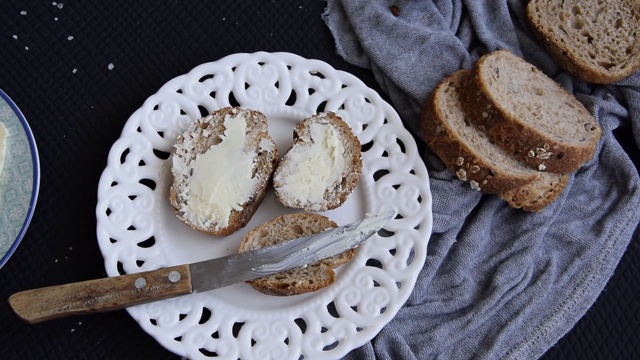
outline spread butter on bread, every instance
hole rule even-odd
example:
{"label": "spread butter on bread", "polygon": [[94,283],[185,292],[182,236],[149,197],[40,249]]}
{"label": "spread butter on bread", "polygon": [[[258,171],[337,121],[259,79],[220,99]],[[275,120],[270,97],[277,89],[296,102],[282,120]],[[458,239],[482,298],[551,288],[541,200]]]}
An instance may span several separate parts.
{"label": "spread butter on bread", "polygon": [[602,132],[594,117],[575,97],[530,63],[506,50],[499,50],[483,56],[474,64],[467,85],[463,87],[461,99],[465,112],[479,114],[470,118],[494,143],[506,150],[519,160],[543,171],[566,173],[575,171],[594,155],[596,145]]}
{"label": "spread butter on bread", "polygon": [[640,67],[640,3],[636,0],[587,1],[575,0],[531,0],[527,6],[527,18],[531,28],[557,63],[566,71],[581,80],[594,83],[605,84],[616,82],[630,75]]}
{"label": "spread butter on bread", "polygon": [[[285,296],[296,295],[316,291],[333,283],[336,277],[335,268],[351,260],[355,253],[355,249],[350,249],[340,254],[301,267],[247,281],[253,288],[262,293],[270,295]],[[323,215],[312,213],[293,213],[277,217],[257,227],[246,234],[240,245],[239,252],[243,252],[272,246],[298,238],[311,235],[328,229],[337,227],[336,223]]]}
{"label": "spread butter on bread", "polygon": [[178,137],[172,157],[171,171],[173,180],[169,193],[171,203],[175,209],[178,218],[194,229],[216,236],[229,235],[247,224],[264,198],[277,162],[277,146],[268,133],[267,118],[258,111],[234,107],[226,107],[213,112],[209,115],[198,119],[188,127],[184,133]]}
{"label": "spread butter on bread", "polygon": [[356,186],[362,170],[361,146],[359,141],[344,120],[332,112],[327,112],[314,115],[297,124],[293,133],[294,141],[292,147],[288,150],[280,161],[274,173],[273,183],[277,199],[285,206],[302,209],[309,211],[324,211],[336,208],[343,204]]}

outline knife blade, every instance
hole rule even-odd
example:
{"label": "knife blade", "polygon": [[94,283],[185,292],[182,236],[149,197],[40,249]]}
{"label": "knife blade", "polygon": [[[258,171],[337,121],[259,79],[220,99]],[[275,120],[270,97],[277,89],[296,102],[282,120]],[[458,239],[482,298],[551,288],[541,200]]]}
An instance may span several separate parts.
{"label": "knife blade", "polygon": [[376,216],[370,216],[350,224],[286,242],[270,247],[240,253],[189,264],[184,264],[148,271],[28,290],[13,294],[9,299],[9,303],[16,314],[27,322],[32,324],[63,317],[109,311],[154,301],[221,288],[236,283],[292,269],[330,257],[356,247],[381,229],[397,213],[392,210]]}

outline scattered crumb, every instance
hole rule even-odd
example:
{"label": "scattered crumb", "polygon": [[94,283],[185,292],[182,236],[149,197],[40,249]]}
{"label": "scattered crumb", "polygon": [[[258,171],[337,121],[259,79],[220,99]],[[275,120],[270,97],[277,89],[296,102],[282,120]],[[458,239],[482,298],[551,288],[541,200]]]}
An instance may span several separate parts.
{"label": "scattered crumb", "polygon": [[58,17],[54,17],[54,21],[58,21]]}
{"label": "scattered crumb", "polygon": [[17,35],[13,35],[13,38],[17,40],[18,38],[18,36]]}
{"label": "scattered crumb", "polygon": [[75,332],[75,328],[72,328],[70,332],[73,332],[71,333]]}
{"label": "scattered crumb", "polygon": [[27,46],[25,46],[25,50],[27,50],[28,52],[29,48],[28,46]]}
{"label": "scattered crumb", "polygon": [[72,71],[73,74],[74,72],[74,75],[77,71],[77,70],[75,67]]}
{"label": "scattered crumb", "polygon": [[61,9],[63,8],[63,4],[62,3],[58,3],[57,6],[60,10]]}
{"label": "scattered crumb", "polygon": [[110,70],[113,70],[115,66],[113,65],[115,64],[111,63],[106,67]]}
{"label": "scattered crumb", "polygon": [[74,39],[74,36],[68,36],[67,40],[68,39],[70,41]]}
{"label": "scattered crumb", "polygon": [[57,263],[58,261],[57,257],[54,261],[54,263]]}
{"label": "scattered crumb", "polygon": [[24,16],[27,15],[27,11],[21,11],[20,14]]}
{"label": "scattered crumb", "polygon": [[390,8],[393,15],[397,17],[400,15],[400,8],[395,4],[393,4]]}

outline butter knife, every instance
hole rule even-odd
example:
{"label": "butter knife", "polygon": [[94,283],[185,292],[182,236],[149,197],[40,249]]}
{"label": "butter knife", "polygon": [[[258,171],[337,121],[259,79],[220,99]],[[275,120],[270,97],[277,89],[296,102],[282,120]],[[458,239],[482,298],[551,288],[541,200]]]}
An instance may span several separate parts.
{"label": "butter knife", "polygon": [[145,303],[189,294],[203,292],[291,269],[336,255],[359,245],[381,229],[396,213],[392,210],[379,215],[368,217],[359,221],[273,246],[194,263],[174,266],[148,271],[118,276],[27,290],[13,294],[9,299],[10,304],[16,314],[27,322],[33,324],[62,317],[114,310]]}

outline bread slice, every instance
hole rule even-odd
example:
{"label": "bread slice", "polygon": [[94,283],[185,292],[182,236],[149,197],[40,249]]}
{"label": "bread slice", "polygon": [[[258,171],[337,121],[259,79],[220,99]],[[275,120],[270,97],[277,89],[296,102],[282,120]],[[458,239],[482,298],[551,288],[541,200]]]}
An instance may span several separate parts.
{"label": "bread slice", "polygon": [[640,66],[640,3],[636,0],[587,1],[576,0],[531,0],[527,6],[527,17],[533,31],[543,43],[546,49],[565,71],[584,81],[602,84],[607,84],[623,79],[637,70]]}
{"label": "bread slice", "polygon": [[286,153],[276,168],[273,181],[276,197],[283,205],[308,211],[327,211],[338,207],[343,204],[356,186],[362,172],[361,146],[359,141],[345,122],[338,116],[331,112],[317,114],[306,119],[296,125],[293,135],[294,139],[293,146]]}
{"label": "bread slice", "polygon": [[518,188],[501,193],[500,197],[508,203],[512,207],[532,212],[539,212],[558,197],[566,186],[569,178],[569,174],[563,174],[544,172],[540,172],[538,179],[522,186]]}
{"label": "bread slice", "polygon": [[[351,249],[340,254],[303,267],[296,268],[283,272],[247,281],[253,288],[263,293],[270,295],[287,296],[301,294],[318,290],[332,284],[335,280],[336,275],[334,269],[350,260],[355,255],[355,250]],[[337,227],[336,223],[324,216],[313,213],[294,213],[278,217],[253,229],[243,238],[239,250],[241,252],[253,250],[271,246],[291,240],[320,232],[327,229]]]}
{"label": "bread slice", "polygon": [[559,173],[566,173],[574,171],[593,156],[602,131],[594,118],[576,98],[530,63],[506,50],[499,50],[483,56],[474,64],[468,84],[462,91],[462,104],[466,112],[478,114],[470,118],[494,143],[506,150],[519,160],[539,169]]}
{"label": "bread slice", "polygon": [[459,70],[440,82],[424,103],[421,112],[421,124],[422,136],[429,147],[443,162],[449,170],[458,176],[461,180],[469,182],[472,187],[485,193],[499,193],[519,187],[538,178],[538,171],[518,161],[507,152],[492,143],[486,135],[469,122],[469,117],[479,115],[475,111],[465,114],[460,101],[460,91],[465,85],[469,76],[469,70]]}
{"label": "bread slice", "polygon": [[263,114],[257,111],[235,107],[226,107],[213,112],[209,115],[196,120],[177,140],[172,158],[172,166],[171,171],[173,178],[169,193],[171,203],[176,210],[177,217],[188,225],[197,230],[216,236],[224,236],[232,233],[247,224],[264,198],[278,159],[277,146],[268,133],[267,119]]}

